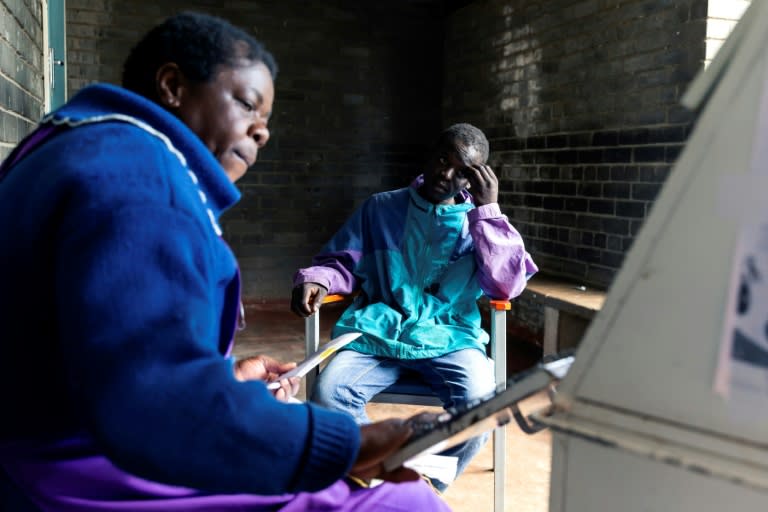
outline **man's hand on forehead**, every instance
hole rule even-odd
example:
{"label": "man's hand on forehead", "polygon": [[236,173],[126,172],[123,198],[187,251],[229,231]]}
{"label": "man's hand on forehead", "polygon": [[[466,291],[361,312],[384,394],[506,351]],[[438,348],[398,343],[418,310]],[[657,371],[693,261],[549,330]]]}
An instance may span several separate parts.
{"label": "man's hand on forehead", "polygon": [[463,169],[458,170],[461,176],[467,180],[471,186],[473,198],[477,206],[498,202],[498,180],[490,166],[484,163],[480,152],[475,146],[463,147],[456,146],[456,154],[465,166]]}

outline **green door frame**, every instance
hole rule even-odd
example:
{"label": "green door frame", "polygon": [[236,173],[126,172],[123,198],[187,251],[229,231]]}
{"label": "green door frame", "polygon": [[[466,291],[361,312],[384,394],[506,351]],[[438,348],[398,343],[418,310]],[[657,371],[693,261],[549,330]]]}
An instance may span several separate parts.
{"label": "green door frame", "polygon": [[48,68],[48,83],[50,104],[46,106],[48,111],[54,110],[65,103],[67,98],[66,48],[66,15],[65,0],[47,0],[47,16],[48,46],[45,58]]}

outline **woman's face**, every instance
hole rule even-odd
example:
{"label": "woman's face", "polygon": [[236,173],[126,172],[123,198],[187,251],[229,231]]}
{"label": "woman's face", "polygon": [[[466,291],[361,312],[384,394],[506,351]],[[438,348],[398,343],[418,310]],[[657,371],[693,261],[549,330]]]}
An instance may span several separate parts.
{"label": "woman's face", "polygon": [[199,84],[188,84],[179,91],[176,115],[196,133],[221,164],[230,180],[234,182],[241,178],[256,160],[258,150],[266,144],[270,135],[267,125],[272,109],[274,97],[274,84],[268,68],[260,62],[243,61],[242,65],[235,67],[221,66],[211,82]]}

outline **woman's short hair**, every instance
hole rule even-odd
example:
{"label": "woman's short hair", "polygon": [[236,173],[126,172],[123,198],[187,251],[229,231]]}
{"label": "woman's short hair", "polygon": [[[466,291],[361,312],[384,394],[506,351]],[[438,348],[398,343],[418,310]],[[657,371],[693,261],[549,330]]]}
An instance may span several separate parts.
{"label": "woman's short hair", "polygon": [[149,31],[132,49],[123,66],[122,84],[125,88],[153,100],[157,98],[156,83],[156,72],[163,65],[170,62],[177,64],[186,77],[193,82],[206,83],[213,79],[218,67],[223,66],[237,67],[243,59],[252,62],[261,62],[268,68],[274,80],[277,73],[277,65],[274,58],[261,43],[244,31],[221,18],[200,13],[183,12],[169,18]]}

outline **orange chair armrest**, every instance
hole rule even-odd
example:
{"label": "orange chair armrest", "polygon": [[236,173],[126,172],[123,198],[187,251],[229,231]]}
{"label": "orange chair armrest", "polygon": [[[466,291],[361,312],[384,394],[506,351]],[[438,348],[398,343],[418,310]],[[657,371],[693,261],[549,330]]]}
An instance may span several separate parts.
{"label": "orange chair armrest", "polygon": [[321,304],[325,304],[337,302],[345,300],[346,296],[345,295],[337,294],[330,294],[325,296]]}
{"label": "orange chair armrest", "polygon": [[507,300],[496,300],[492,299],[489,301],[491,309],[498,310],[511,310],[511,302]]}

